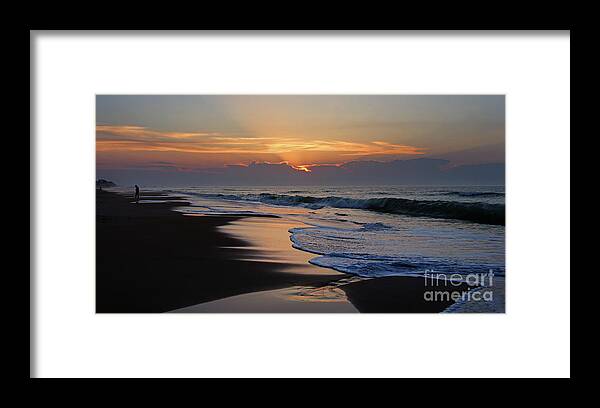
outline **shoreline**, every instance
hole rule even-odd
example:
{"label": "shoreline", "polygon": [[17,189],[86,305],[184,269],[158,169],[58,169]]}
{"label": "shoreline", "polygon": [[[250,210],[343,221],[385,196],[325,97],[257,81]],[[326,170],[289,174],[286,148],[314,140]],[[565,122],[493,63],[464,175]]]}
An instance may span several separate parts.
{"label": "shoreline", "polygon": [[[133,203],[130,196],[105,190],[97,192],[96,313],[216,312],[281,312],[300,313],[354,311],[370,313],[439,313],[451,306],[453,301],[424,301],[424,292],[433,289],[424,284],[423,278],[417,277],[396,276],[376,278],[363,278],[308,263],[313,254],[293,247],[283,220],[279,217],[254,217],[249,215],[193,216],[172,209],[190,204],[181,198],[155,192],[142,193],[140,204]],[[321,292],[336,293],[338,306],[311,295]],[[469,288],[463,285],[451,289],[462,293]],[[294,302],[303,303],[311,307],[301,307]]]}

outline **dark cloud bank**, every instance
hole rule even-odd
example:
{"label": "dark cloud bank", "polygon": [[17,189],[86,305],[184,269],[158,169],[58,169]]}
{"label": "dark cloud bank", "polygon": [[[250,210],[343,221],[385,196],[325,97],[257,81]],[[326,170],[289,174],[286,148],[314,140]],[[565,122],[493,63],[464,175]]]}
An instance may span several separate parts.
{"label": "dark cloud bank", "polygon": [[505,178],[505,163],[467,165],[448,167],[449,161],[442,159],[419,158],[408,160],[396,160],[388,162],[370,161],[356,161],[337,166],[321,165],[311,167],[311,172],[300,171],[286,164],[254,163],[247,166],[233,165],[222,168],[195,170],[183,170],[162,166],[158,168],[120,169],[98,169],[97,177],[114,181],[120,185],[142,184],[148,186],[254,185],[418,185],[503,185]]}

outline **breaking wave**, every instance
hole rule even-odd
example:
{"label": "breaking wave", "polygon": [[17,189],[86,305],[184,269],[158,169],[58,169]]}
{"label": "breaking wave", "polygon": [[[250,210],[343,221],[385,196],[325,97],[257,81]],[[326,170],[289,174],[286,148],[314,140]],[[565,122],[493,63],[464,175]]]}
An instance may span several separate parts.
{"label": "breaking wave", "polygon": [[[359,209],[384,213],[413,216],[462,220],[484,224],[505,225],[505,204],[494,204],[479,202],[469,202],[414,200],[408,199],[387,197],[381,198],[365,198],[365,199],[331,196],[327,197],[319,197],[296,195],[262,193],[260,194],[197,194],[204,197],[230,200],[255,201],[273,205],[290,206],[300,206],[312,209],[319,209],[325,207]],[[464,194],[504,194],[502,193],[460,193]]]}

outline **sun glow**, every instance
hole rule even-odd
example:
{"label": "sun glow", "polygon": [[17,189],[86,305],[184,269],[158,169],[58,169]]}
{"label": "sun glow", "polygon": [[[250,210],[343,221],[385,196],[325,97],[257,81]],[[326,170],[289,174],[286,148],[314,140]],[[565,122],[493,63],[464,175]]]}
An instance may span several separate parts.
{"label": "sun glow", "polygon": [[308,172],[310,173],[311,171],[309,167],[311,165],[291,165],[291,167],[295,169],[301,171]]}

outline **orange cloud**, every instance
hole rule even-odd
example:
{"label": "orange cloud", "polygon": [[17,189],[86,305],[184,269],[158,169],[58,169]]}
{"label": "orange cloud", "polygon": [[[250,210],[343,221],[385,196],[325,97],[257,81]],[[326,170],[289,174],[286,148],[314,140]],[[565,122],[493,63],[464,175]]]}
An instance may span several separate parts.
{"label": "orange cloud", "polygon": [[125,138],[129,138],[144,141],[171,141],[186,140],[194,138],[209,136],[218,136],[220,133],[210,132],[163,132],[149,129],[145,127],[132,125],[97,125],[96,130],[97,138],[107,139],[116,138],[120,139]]}
{"label": "orange cloud", "polygon": [[[96,125],[97,152],[175,152],[213,154],[273,154],[293,157],[294,153],[309,152],[322,152],[345,156],[402,155],[421,155],[425,153],[424,148],[382,141],[362,142],[354,142],[338,140],[313,140],[296,137],[244,137],[213,132],[165,132],[134,125]],[[310,171],[307,164],[301,165],[296,163],[296,168],[303,171]]]}

